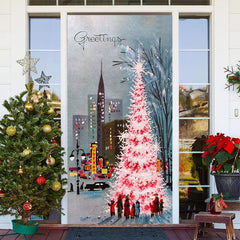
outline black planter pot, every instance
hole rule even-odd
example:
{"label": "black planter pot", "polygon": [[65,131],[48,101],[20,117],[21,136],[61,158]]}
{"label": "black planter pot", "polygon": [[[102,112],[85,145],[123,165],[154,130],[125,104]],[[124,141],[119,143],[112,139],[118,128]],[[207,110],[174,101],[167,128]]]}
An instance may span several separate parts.
{"label": "black planter pot", "polygon": [[224,196],[224,194],[228,194],[229,195],[227,199],[234,200],[239,200],[240,196],[240,174],[238,173],[234,173],[230,175],[226,173],[222,173],[218,174],[214,174],[217,190],[220,195],[221,192]]}

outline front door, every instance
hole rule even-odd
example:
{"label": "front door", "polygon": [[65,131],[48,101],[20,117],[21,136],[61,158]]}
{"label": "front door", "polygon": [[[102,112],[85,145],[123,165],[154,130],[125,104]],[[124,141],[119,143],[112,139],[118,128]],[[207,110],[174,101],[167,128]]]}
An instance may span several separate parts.
{"label": "front door", "polygon": [[69,155],[68,178],[68,223],[91,224],[151,224],[172,223],[172,78],[172,15],[68,15],[68,151]]}

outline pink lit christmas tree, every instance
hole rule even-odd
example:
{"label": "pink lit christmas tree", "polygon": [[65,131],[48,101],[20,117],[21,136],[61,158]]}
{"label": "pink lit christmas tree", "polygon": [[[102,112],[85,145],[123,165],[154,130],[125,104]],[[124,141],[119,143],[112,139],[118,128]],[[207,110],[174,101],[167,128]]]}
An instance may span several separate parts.
{"label": "pink lit christmas tree", "polygon": [[158,148],[154,141],[154,137],[151,131],[151,122],[149,118],[150,113],[148,109],[144,91],[144,85],[142,79],[142,74],[144,71],[143,63],[138,59],[133,68],[136,78],[133,89],[131,93],[131,102],[129,118],[130,119],[129,124],[128,131],[122,134],[121,137],[123,142],[122,153],[120,157],[120,161],[116,169],[116,178],[111,195],[116,201],[120,195],[123,196],[129,195],[130,203],[135,203],[137,199],[140,201],[141,213],[150,213],[150,203],[152,203],[154,196],[157,192],[159,198],[164,200],[164,208],[166,209],[167,204],[166,193],[166,188],[161,174],[157,170],[157,156]]}

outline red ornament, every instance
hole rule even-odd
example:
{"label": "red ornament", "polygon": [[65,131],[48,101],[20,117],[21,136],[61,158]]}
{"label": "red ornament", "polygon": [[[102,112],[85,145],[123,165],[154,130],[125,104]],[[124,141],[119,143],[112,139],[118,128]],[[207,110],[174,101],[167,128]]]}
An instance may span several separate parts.
{"label": "red ornament", "polygon": [[28,211],[32,209],[32,207],[31,203],[29,203],[28,201],[23,204],[23,209],[26,211]]}
{"label": "red ornament", "polygon": [[5,197],[5,193],[0,189],[0,199],[4,197]]}
{"label": "red ornament", "polygon": [[55,145],[54,146],[54,148],[57,148],[59,145],[54,138],[53,138],[51,142],[51,144]]}
{"label": "red ornament", "polygon": [[46,178],[42,176],[39,176],[36,180],[37,184],[40,185],[44,185],[46,181]]}

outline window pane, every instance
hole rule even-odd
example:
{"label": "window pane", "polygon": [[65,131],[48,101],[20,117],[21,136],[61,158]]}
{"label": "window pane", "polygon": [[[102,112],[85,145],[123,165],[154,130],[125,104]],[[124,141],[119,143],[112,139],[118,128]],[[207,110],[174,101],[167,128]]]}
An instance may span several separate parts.
{"label": "window pane", "polygon": [[208,117],[209,115],[209,85],[203,85],[199,86],[195,85],[180,85],[179,88],[179,117]]}
{"label": "window pane", "polygon": [[38,73],[37,74],[33,73],[31,73],[33,80],[40,77],[41,75],[42,70],[46,76],[51,76],[50,80],[49,78],[49,83],[52,84],[59,84],[60,82],[60,52],[31,52],[31,57],[34,58],[40,58],[40,59],[36,66],[37,66]]}
{"label": "window pane", "polygon": [[171,0],[171,4],[174,5],[210,5],[210,0]]}
{"label": "window pane", "polygon": [[112,5],[112,0],[87,0],[87,5]]}
{"label": "window pane", "polygon": [[[61,91],[60,85],[51,85],[51,84],[46,87],[45,85],[41,84],[39,84],[35,83],[34,85],[34,89],[40,92],[43,93],[44,90],[46,90],[48,95],[49,100],[50,99],[52,99],[53,102],[52,103],[56,108],[60,108],[61,94],[60,95]],[[40,88],[40,91],[39,90]]]}
{"label": "window pane", "polygon": [[83,5],[84,4],[84,0],[60,0],[58,1],[59,5]]}
{"label": "window pane", "polygon": [[199,19],[195,19],[182,18],[179,22],[179,48],[182,49],[208,49],[209,47],[208,41],[209,37],[208,30],[208,19],[206,18]]}
{"label": "window pane", "polygon": [[140,0],[115,0],[115,5],[140,5]]}
{"label": "window pane", "polygon": [[168,0],[143,0],[143,5],[168,5]]}
{"label": "window pane", "polygon": [[180,119],[179,122],[179,132],[180,130],[179,136],[180,140],[179,145],[180,151],[191,151],[192,149],[192,144],[195,142],[195,138],[198,137],[202,137],[202,135],[208,135],[209,124],[209,120],[207,119]]}
{"label": "window pane", "polygon": [[179,59],[179,70],[180,68],[179,81],[181,83],[208,83],[209,81],[209,53],[207,52],[180,52]]}
{"label": "window pane", "polygon": [[184,188],[179,188],[179,192],[180,200],[179,198],[180,204],[180,219],[193,219],[195,213],[197,213],[201,211],[206,211],[206,205],[205,200],[208,198],[209,194],[209,188],[193,187],[188,187]]}
{"label": "window pane", "polygon": [[60,49],[60,19],[58,18],[30,18],[30,49]]}
{"label": "window pane", "polygon": [[[209,183],[209,169],[207,166],[203,165],[202,160],[201,153],[180,153],[179,156],[179,185],[208,185]],[[194,143],[197,144],[199,143]]]}
{"label": "window pane", "polygon": [[[60,18],[29,18],[29,36],[30,54],[32,58],[38,58],[40,59],[36,66],[38,74],[31,72],[31,74],[34,84],[34,93],[32,97],[33,101],[37,102],[40,97],[46,96],[52,100],[51,105],[54,109],[55,115],[55,121],[59,122],[59,130],[61,127],[61,112],[60,69]],[[56,222],[61,222],[61,215],[54,210],[52,210],[49,215],[48,220],[53,220]],[[50,1],[44,1],[42,0],[38,2],[36,1],[30,1],[36,3],[35,5],[49,5]],[[54,137],[55,141],[61,146],[61,139],[58,137]],[[34,49],[38,49],[42,51],[32,51]],[[53,0],[54,4],[55,5],[57,1]],[[34,218],[38,218],[35,215]]]}
{"label": "window pane", "polygon": [[[179,46],[180,50],[179,57],[179,108],[179,152],[179,177],[180,211],[180,219],[193,219],[194,214],[200,211],[206,211],[206,205],[205,200],[209,195],[209,168],[202,164],[202,153],[209,130],[209,91],[210,87],[209,82],[209,49],[208,18],[182,18],[179,22]],[[210,1],[190,0],[171,0],[171,5],[208,5]]]}
{"label": "window pane", "polygon": [[29,5],[56,5],[56,0],[29,0]]}

